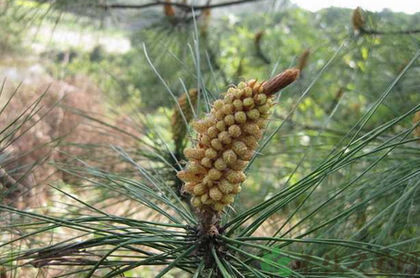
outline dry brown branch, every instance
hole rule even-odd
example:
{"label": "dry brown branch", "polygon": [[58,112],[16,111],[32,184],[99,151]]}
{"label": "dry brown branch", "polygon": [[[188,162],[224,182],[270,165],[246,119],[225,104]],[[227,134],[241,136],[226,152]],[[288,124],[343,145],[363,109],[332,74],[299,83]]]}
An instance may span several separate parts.
{"label": "dry brown branch", "polygon": [[12,177],[0,166],[0,190],[4,189],[1,187],[9,188],[13,186],[17,186],[19,190],[19,188],[23,188],[25,187],[18,182]]}
{"label": "dry brown branch", "polygon": [[[183,9],[187,11],[196,10],[201,10],[217,8],[235,5],[244,4],[246,3],[259,1],[261,0],[239,0],[235,1],[231,1],[214,4],[198,5],[192,5],[181,3],[171,3],[171,6],[177,7]],[[142,9],[151,7],[156,6],[165,5],[169,4],[165,1],[158,0],[153,2],[144,4],[109,4],[97,5],[97,7],[107,9]]]}
{"label": "dry brown branch", "polygon": [[361,28],[360,30],[361,34],[372,35],[410,35],[420,33],[420,29],[406,30],[388,31],[384,31],[376,30]]}

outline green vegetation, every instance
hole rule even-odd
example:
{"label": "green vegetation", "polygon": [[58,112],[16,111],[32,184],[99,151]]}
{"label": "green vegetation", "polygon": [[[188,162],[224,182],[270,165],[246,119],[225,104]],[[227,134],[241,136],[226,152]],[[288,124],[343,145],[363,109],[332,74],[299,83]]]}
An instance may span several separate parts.
{"label": "green vegetation", "polygon": [[[191,12],[188,8],[161,5],[145,9],[122,9],[101,7],[106,1],[6,1],[0,7],[1,78],[6,78],[0,92],[0,277],[34,277],[38,274],[50,277],[302,277],[420,277],[419,209],[420,197],[420,114],[419,73],[420,13],[410,15],[388,11],[376,13],[361,10],[361,20],[356,25],[352,9],[330,8],[313,13],[296,7],[286,1],[275,5],[268,1]],[[187,160],[182,149],[196,145],[197,137],[189,118],[201,119],[232,85],[249,79],[268,80],[286,68],[301,68],[299,79],[277,94],[267,128],[245,172],[247,176],[235,201],[219,215],[195,211],[176,174],[184,168]],[[42,67],[42,76],[22,85],[8,80],[9,69],[17,69],[23,82],[27,77],[21,68],[34,62]],[[173,113],[185,128],[175,143],[171,119]],[[185,92],[199,88],[197,103],[186,97]],[[41,188],[42,200],[35,199]]]}

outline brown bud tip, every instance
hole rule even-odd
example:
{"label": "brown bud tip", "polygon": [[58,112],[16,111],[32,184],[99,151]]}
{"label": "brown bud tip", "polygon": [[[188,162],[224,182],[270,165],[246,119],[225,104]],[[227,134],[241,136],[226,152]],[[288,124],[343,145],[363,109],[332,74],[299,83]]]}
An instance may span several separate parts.
{"label": "brown bud tip", "polygon": [[255,34],[255,43],[258,44],[259,44],[264,34],[264,31],[263,30],[258,32]]}
{"label": "brown bud tip", "polygon": [[270,95],[274,94],[280,90],[286,87],[290,84],[294,82],[299,76],[300,70],[295,68],[290,68],[292,69],[288,69],[281,73],[277,75],[263,84],[264,92],[265,94]]}

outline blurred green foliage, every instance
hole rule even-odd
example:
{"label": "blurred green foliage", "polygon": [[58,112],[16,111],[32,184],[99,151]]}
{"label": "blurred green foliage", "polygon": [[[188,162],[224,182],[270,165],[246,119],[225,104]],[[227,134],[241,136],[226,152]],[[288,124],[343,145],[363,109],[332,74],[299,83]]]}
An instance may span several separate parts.
{"label": "blurred green foliage", "polygon": [[[199,16],[196,29],[192,21],[175,26],[164,17],[158,22],[130,33],[132,49],[124,54],[113,54],[97,48],[90,52],[84,52],[65,66],[63,75],[86,74],[94,78],[99,86],[119,105],[126,105],[138,112],[151,112],[161,107],[172,108],[174,103],[161,79],[156,75],[147,59],[146,54],[172,92],[178,97],[188,89],[200,86],[205,88],[210,100],[226,90],[228,85],[245,79],[254,78],[262,80],[285,68],[297,65],[300,56],[306,49],[310,49],[310,55],[298,83],[280,98],[281,105],[277,106],[271,125],[273,130],[285,118],[300,94],[316,79],[309,93],[297,107],[296,111],[285,124],[283,131],[274,136],[272,145],[264,153],[264,161],[257,160],[255,166],[251,167],[252,177],[247,181],[246,192],[241,195],[252,204],[257,202],[274,192],[296,165],[296,161],[305,153],[308,157],[292,180],[296,180],[306,175],[329,146],[336,144],[339,140],[370,107],[371,103],[379,97],[389,84],[407,64],[418,47],[420,35],[389,35],[380,36],[358,35],[352,29],[350,9],[330,8],[314,13],[288,5],[271,13],[268,17],[266,13],[240,13],[212,17],[208,26],[203,27],[204,21]],[[420,72],[416,61],[414,69],[394,88],[395,92],[385,100],[385,105],[376,112],[365,128],[366,131],[392,118],[409,103],[419,103],[418,82],[415,77]],[[409,15],[384,11],[380,13],[365,13],[368,27],[380,30],[406,30],[418,25],[420,14]],[[255,37],[262,29],[261,48],[270,63],[263,61],[256,53]],[[337,56],[318,80],[317,76],[325,64],[338,51]],[[264,168],[272,164],[281,166],[276,172]],[[199,79],[196,70],[198,63],[200,68]]]}
{"label": "blurred green foliage", "polygon": [[[264,167],[258,159],[255,167],[258,171],[253,178],[259,182],[249,180],[251,195],[258,194],[262,198],[277,188],[278,181],[283,179],[295,166],[296,158],[310,149],[308,160],[293,179],[297,179],[306,173],[303,169],[312,167],[324,146],[333,145],[375,101],[391,81],[406,65],[419,45],[420,35],[392,35],[374,36],[355,34],[351,24],[351,9],[331,8],[314,13],[286,4],[276,11],[249,13],[243,11],[219,17],[216,12],[206,19],[200,14],[195,25],[193,19],[175,24],[160,14],[160,20],[129,32],[132,49],[124,54],[106,52],[104,47],[98,46],[89,51],[73,49],[77,55],[65,64],[55,60],[49,67],[52,74],[58,78],[81,74],[90,76],[115,103],[132,111],[153,112],[162,107],[172,108],[174,103],[161,79],[153,70],[147,56],[175,97],[194,87],[203,87],[209,100],[226,90],[228,85],[244,79],[255,78],[262,80],[285,68],[297,65],[300,56],[306,49],[310,49],[310,55],[297,85],[280,98],[281,105],[277,107],[272,120],[274,126],[285,118],[299,96],[312,82],[330,57],[341,47],[336,57],[300,103],[290,119],[285,124],[285,129],[274,138],[273,150],[266,150],[275,165],[283,165],[277,173],[269,173],[270,179],[259,180],[259,176],[267,176],[263,172]],[[385,105],[374,114],[365,129],[369,129],[392,118],[409,103],[419,103],[418,82],[415,76],[419,74],[417,61],[413,70],[394,88],[395,93],[385,100]],[[420,24],[420,14],[407,15],[385,11],[378,13],[364,12],[368,28],[384,31],[408,30]],[[5,50],[18,46],[25,26],[13,19],[19,11],[31,11],[24,0],[16,4],[6,5],[3,12],[6,16],[0,17],[5,28],[0,31]],[[96,23],[99,18],[81,10],[92,10],[97,1],[93,1],[71,5],[63,1],[57,1],[54,6],[59,11],[68,11],[82,16],[79,21],[84,23],[88,18]],[[259,46],[269,63],[261,59],[256,52],[256,35],[263,30]],[[58,16],[46,13],[50,21]],[[319,136],[322,131],[328,131],[328,136]],[[59,24],[69,24],[69,19]],[[42,4],[43,9],[47,10],[46,4]]]}
{"label": "blurred green foliage", "polygon": [[[86,53],[73,61],[65,70],[68,75],[84,72],[95,76],[105,91],[116,98],[119,103],[128,102],[141,96],[143,108],[154,109],[163,106],[171,107],[173,104],[160,80],[152,70],[145,57],[145,48],[154,65],[171,89],[179,95],[184,92],[180,79],[184,82],[187,88],[196,87],[195,64],[200,63],[201,73],[204,84],[209,91],[216,95],[220,92],[215,88],[226,89],[226,85],[245,78],[257,78],[261,80],[272,74],[273,68],[280,69],[295,65],[300,54],[308,47],[311,51],[309,62],[302,75],[301,88],[317,74],[327,59],[344,43],[345,48],[330,67],[329,72],[315,86],[316,102],[305,109],[314,114],[316,109],[328,110],[330,104],[339,88],[343,88],[346,101],[346,108],[369,99],[375,99],[380,91],[372,92],[373,86],[395,76],[405,65],[418,45],[418,36],[354,36],[350,20],[352,10],[332,8],[313,13],[297,8],[289,8],[275,13],[271,16],[261,13],[251,14],[234,14],[230,16],[214,18],[210,23],[209,31],[203,34],[199,27],[196,35],[192,23],[173,27],[170,22],[163,21],[131,33],[132,50],[122,55],[103,52],[99,58],[92,60],[92,54]],[[402,30],[412,28],[420,21],[420,14],[409,15],[397,14],[385,11],[378,14],[367,14],[378,30]],[[264,34],[261,40],[261,48],[272,63],[266,65],[255,53],[255,34],[264,29]],[[194,51],[199,47],[200,54],[198,60]],[[407,91],[405,95],[414,95]],[[374,74],[380,69],[381,74]],[[402,102],[407,100],[399,98]]]}

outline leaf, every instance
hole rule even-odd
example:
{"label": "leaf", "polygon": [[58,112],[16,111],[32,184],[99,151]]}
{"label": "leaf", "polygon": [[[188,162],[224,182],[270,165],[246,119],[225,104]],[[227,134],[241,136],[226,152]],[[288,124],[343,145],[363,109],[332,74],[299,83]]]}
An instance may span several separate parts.
{"label": "leaf", "polygon": [[361,52],[363,60],[367,60],[368,58],[368,56],[369,52],[367,47],[362,47],[361,50]]}

